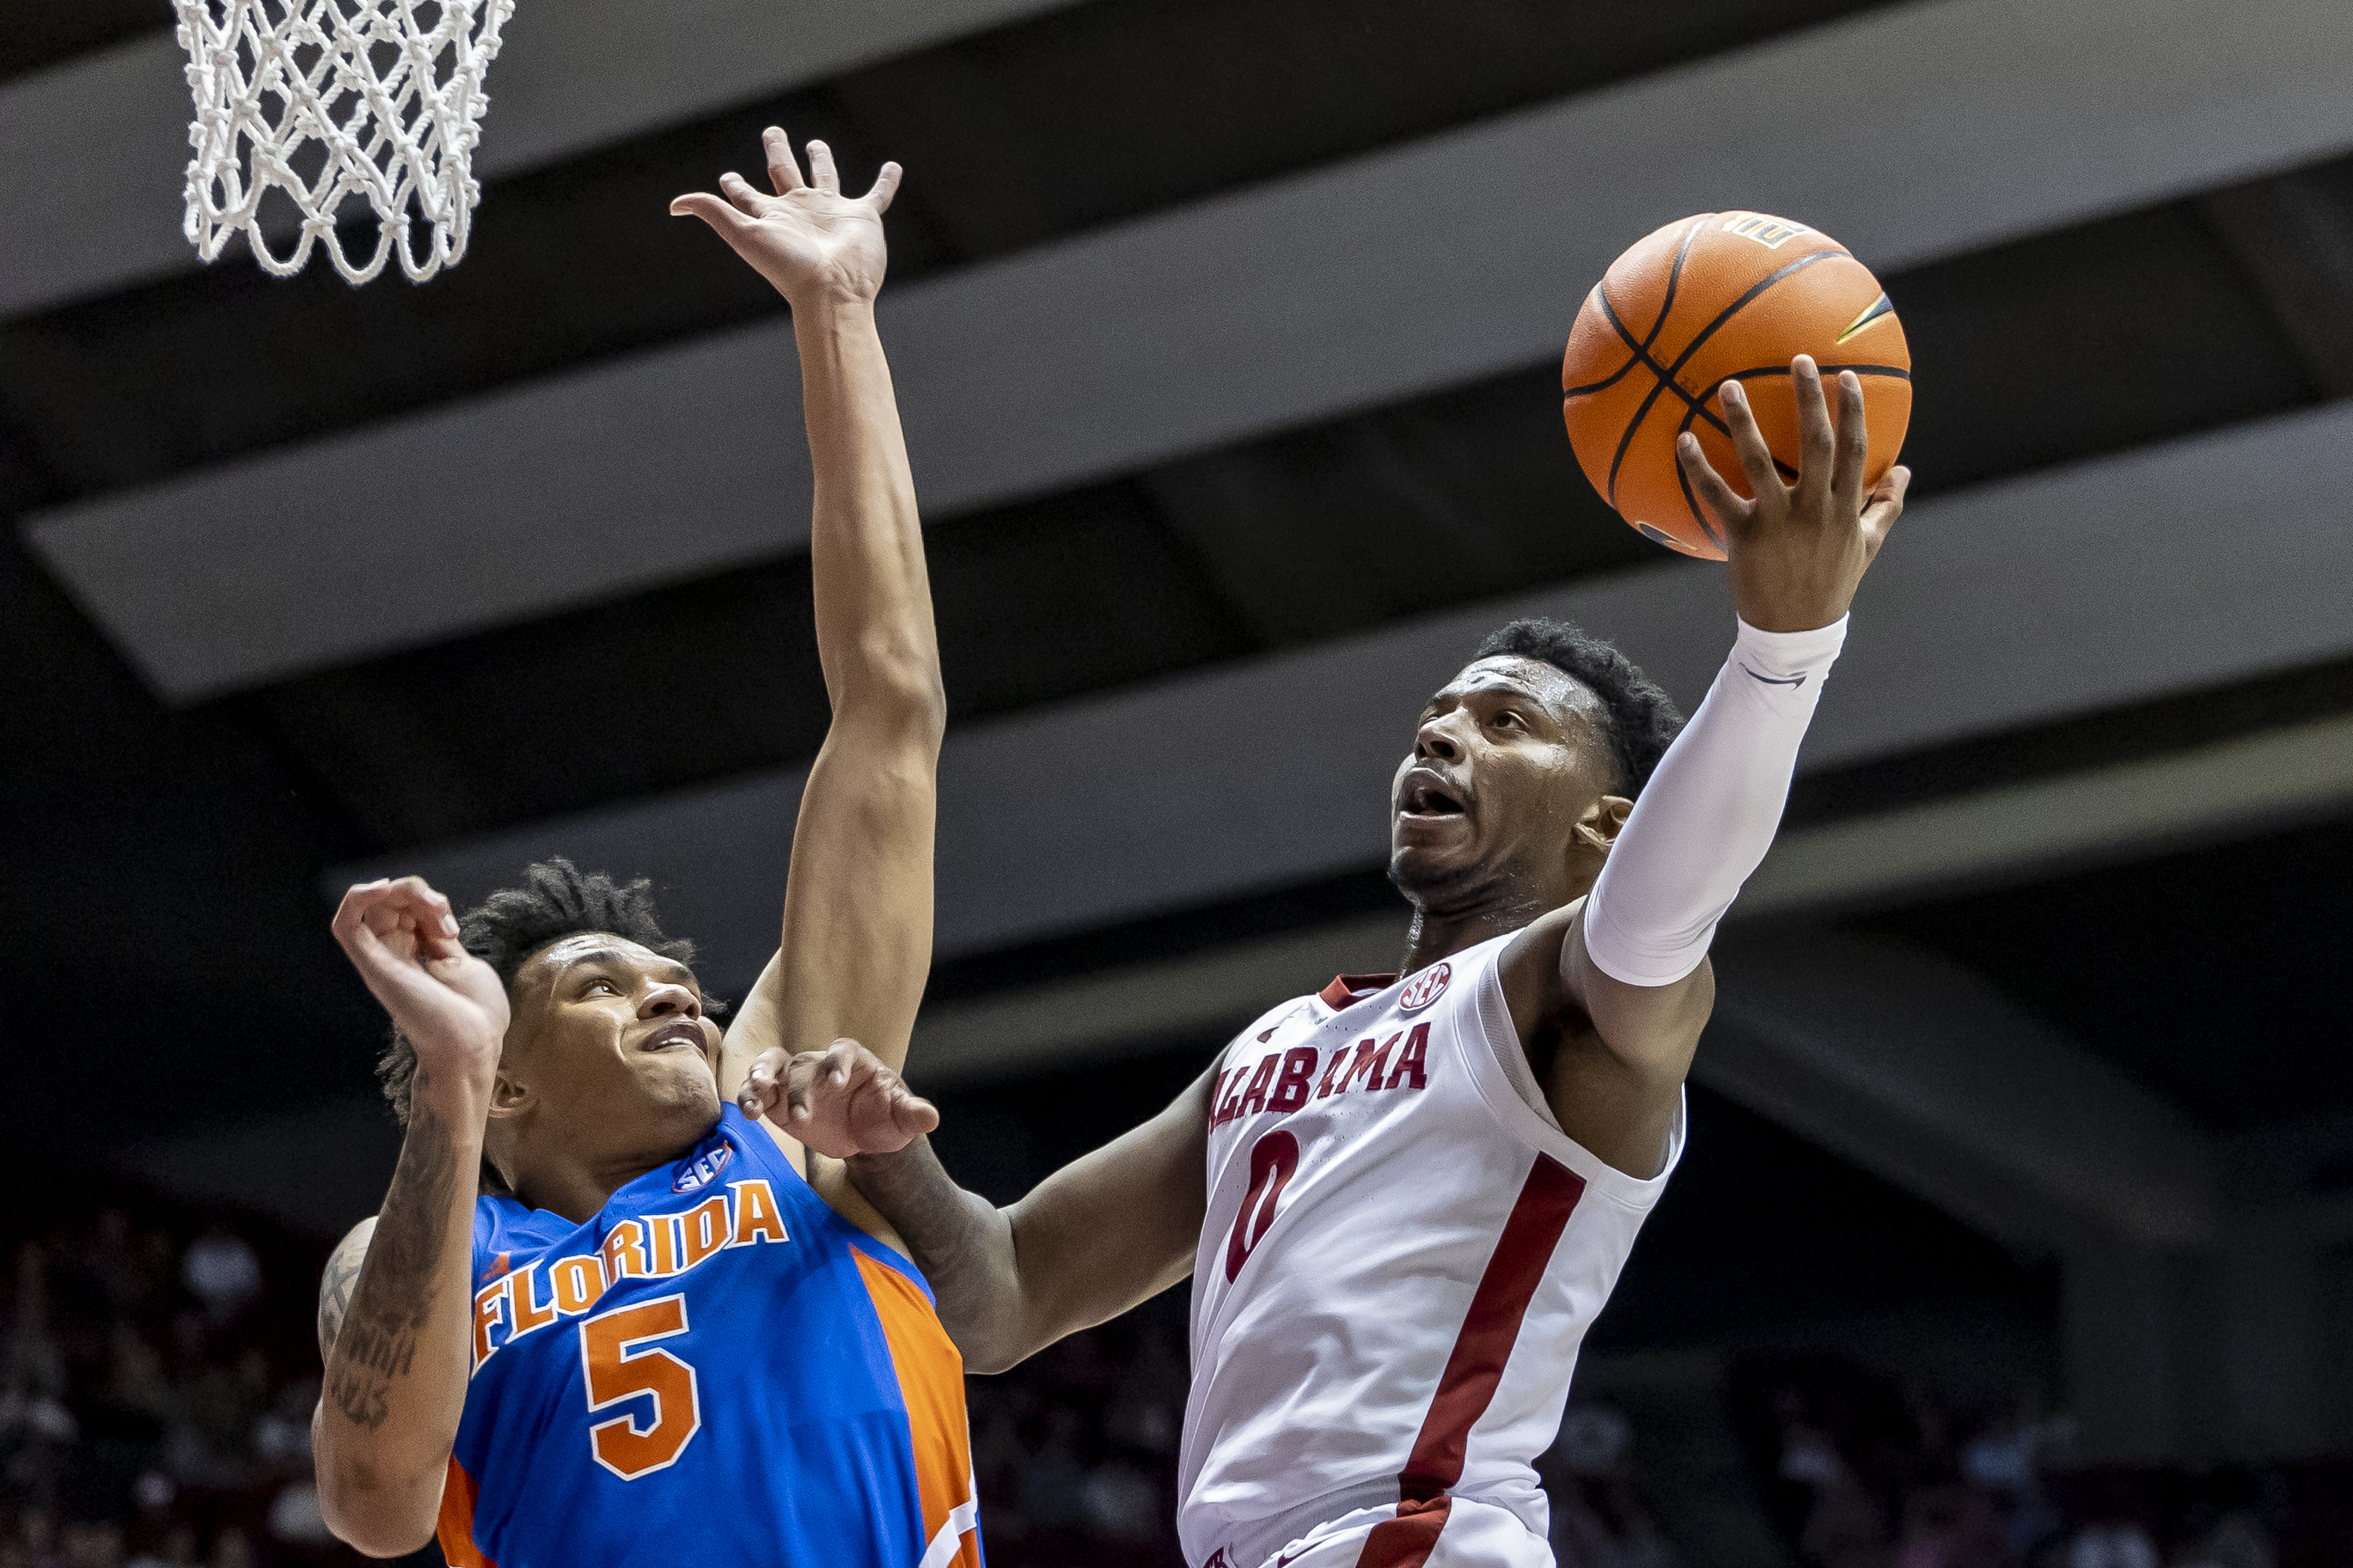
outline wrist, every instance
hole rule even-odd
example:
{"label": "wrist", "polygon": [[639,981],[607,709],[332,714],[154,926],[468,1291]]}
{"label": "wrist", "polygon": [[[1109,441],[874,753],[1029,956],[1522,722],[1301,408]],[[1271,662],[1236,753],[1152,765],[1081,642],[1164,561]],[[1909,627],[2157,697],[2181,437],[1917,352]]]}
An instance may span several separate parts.
{"label": "wrist", "polygon": [[874,298],[843,280],[807,283],[785,294],[791,310],[797,336],[813,331],[861,327],[871,328],[874,321]]}
{"label": "wrist", "polygon": [[1768,673],[1790,673],[1827,667],[1841,652],[1849,628],[1849,616],[1842,615],[1826,625],[1802,629],[1769,629],[1754,625],[1746,618],[1736,616],[1736,648]]}
{"label": "wrist", "polygon": [[448,1127],[478,1134],[486,1120],[495,1081],[497,1058],[495,1051],[480,1058],[427,1058],[421,1054],[410,1089],[410,1106],[428,1110]]}
{"label": "wrist", "polygon": [[863,1176],[883,1181],[906,1170],[918,1157],[918,1150],[927,1149],[927,1137],[919,1134],[900,1149],[888,1152],[861,1152],[850,1155],[842,1162],[855,1181]]}

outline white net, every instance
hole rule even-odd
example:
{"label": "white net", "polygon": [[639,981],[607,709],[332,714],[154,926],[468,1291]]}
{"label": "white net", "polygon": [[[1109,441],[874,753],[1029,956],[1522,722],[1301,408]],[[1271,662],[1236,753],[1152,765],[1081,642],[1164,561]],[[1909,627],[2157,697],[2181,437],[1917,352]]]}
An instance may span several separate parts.
{"label": "white net", "polygon": [[[195,104],[184,230],[207,263],[241,230],[262,268],[282,277],[300,271],[322,240],[339,274],[354,284],[373,279],[394,257],[412,280],[422,281],[463,256],[480,189],[470,166],[487,100],[480,85],[516,0],[174,0]],[[377,226],[373,255],[355,261],[336,226],[373,212]]]}

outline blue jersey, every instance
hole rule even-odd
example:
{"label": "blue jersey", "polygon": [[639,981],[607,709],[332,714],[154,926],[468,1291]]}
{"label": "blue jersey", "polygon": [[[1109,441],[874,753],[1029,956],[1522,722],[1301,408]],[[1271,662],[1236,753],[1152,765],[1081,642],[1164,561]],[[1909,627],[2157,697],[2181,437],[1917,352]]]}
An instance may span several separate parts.
{"label": "blue jersey", "polygon": [[909,1264],[839,1216],[807,1184],[769,1134],[728,1105],[715,1128],[686,1155],[628,1184],[585,1225],[500,1195],[478,1200],[474,1230],[473,1366],[440,1516],[441,1549],[457,1568],[578,1568],[652,1561],[691,1561],[708,1568],[817,1564],[836,1568],[978,1568],[980,1559],[960,1359],[936,1319],[928,1288]]}

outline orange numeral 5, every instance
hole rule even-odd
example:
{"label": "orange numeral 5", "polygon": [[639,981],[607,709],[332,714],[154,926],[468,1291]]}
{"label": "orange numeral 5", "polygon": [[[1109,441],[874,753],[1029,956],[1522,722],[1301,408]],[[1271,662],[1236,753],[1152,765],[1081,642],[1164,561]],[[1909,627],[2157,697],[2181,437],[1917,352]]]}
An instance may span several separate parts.
{"label": "orange numeral 5", "polygon": [[624,1479],[634,1479],[673,1464],[701,1426],[695,1369],[666,1350],[639,1348],[650,1342],[683,1333],[689,1327],[683,1295],[674,1295],[596,1314],[579,1324],[589,1411],[594,1413],[626,1400],[651,1396],[652,1421],[641,1426],[638,1414],[621,1415],[590,1427],[591,1447],[596,1461]]}

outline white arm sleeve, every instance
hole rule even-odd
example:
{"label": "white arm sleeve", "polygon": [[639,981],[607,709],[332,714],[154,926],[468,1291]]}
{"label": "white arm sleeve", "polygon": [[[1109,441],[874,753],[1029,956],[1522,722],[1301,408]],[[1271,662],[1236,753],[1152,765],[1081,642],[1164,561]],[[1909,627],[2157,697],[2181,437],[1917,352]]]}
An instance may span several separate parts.
{"label": "white arm sleeve", "polygon": [[1844,616],[1831,626],[1801,633],[1767,633],[1739,622],[1734,648],[1703,703],[1662,759],[1618,838],[1584,908],[1586,952],[1600,971],[1630,984],[1654,986],[1678,982],[1698,967],[1725,913],[1771,844],[1786,804],[1798,751],[1848,627]]}

